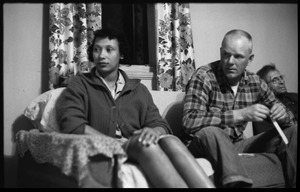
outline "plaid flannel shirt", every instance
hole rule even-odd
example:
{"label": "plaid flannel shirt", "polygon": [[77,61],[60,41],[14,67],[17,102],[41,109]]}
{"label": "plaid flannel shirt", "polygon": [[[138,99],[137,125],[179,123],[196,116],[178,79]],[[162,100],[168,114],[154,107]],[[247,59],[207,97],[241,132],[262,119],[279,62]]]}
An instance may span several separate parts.
{"label": "plaid flannel shirt", "polygon": [[[206,65],[202,66],[195,71],[188,84],[186,90],[186,95],[184,100],[183,121],[183,128],[187,134],[192,135],[204,127],[215,126],[222,128],[226,131],[233,142],[238,141],[244,138],[243,133],[248,122],[234,123],[233,120],[233,110],[244,108],[257,103],[263,104],[270,108],[276,103],[279,103],[285,107],[274,95],[266,83],[255,74],[245,70],[244,74],[239,83],[236,95],[235,96],[222,71],[219,60]],[[288,114],[285,120],[285,123],[280,126],[287,127],[293,125],[296,121],[291,111],[286,108]]]}

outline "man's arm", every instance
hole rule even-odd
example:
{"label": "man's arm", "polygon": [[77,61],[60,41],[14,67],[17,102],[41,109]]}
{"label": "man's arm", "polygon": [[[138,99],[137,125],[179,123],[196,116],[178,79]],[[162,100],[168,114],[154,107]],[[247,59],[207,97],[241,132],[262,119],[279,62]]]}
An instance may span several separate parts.
{"label": "man's arm", "polygon": [[[183,119],[183,128],[187,134],[192,134],[205,127],[210,126],[225,127],[225,125],[229,125],[233,124],[233,110],[222,110],[223,108],[221,100],[223,100],[218,97],[222,97],[220,90],[213,93],[215,98],[212,98],[211,93],[214,90],[219,90],[218,86],[212,84],[217,84],[213,75],[214,74],[205,74],[205,72],[199,72],[199,74],[194,74],[190,80],[187,86],[186,96],[184,100]],[[217,101],[213,101],[213,99],[220,99]]]}
{"label": "man's arm", "polygon": [[248,107],[242,109],[234,110],[233,111],[233,115],[234,123],[237,123],[245,121],[256,121],[260,122],[267,118],[270,114],[270,112],[269,108],[264,105],[260,104],[255,104]]}
{"label": "man's arm", "polygon": [[264,81],[261,81],[261,92],[260,90],[261,98],[261,103],[264,103],[262,104],[255,104],[245,108],[236,110],[233,111],[234,122],[236,123],[244,121],[248,121],[261,122],[265,120],[269,117],[270,117],[277,121],[282,125],[289,124],[289,122],[293,123],[293,116],[289,110],[286,110],[285,106],[278,100],[268,86]]}
{"label": "man's arm", "polygon": [[285,106],[281,101],[277,99],[273,92],[274,91],[271,91],[269,87],[266,83],[265,81],[261,81],[260,90],[260,94],[262,95],[261,99],[261,103],[266,105],[270,110],[270,117],[271,117],[281,125],[279,126],[285,127],[289,127],[293,125],[297,122],[292,112],[287,108]]}

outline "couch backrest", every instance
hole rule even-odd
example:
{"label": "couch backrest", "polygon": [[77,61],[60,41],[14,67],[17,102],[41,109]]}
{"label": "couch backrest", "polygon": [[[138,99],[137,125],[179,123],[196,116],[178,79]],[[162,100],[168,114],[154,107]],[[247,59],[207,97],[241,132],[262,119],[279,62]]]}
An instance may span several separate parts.
{"label": "couch backrest", "polygon": [[152,95],[154,103],[155,103],[159,110],[162,117],[166,119],[172,129],[174,135],[181,139],[183,142],[186,136],[182,128],[182,120],[183,106],[182,102],[184,98],[185,93],[183,92],[176,92],[156,91],[152,91],[154,90],[150,91]]}
{"label": "couch backrest", "polygon": [[158,108],[160,113],[164,118],[168,112],[173,105],[180,103],[183,101],[185,94],[184,92],[177,92],[161,91],[151,90],[150,92],[152,96],[154,102]]}

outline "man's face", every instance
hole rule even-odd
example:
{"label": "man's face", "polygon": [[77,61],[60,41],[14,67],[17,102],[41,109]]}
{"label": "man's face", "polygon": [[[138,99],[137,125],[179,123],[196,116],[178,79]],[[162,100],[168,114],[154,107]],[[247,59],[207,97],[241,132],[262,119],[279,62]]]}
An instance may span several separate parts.
{"label": "man's face", "polygon": [[270,88],[274,93],[276,95],[287,92],[287,90],[285,84],[284,77],[276,70],[272,70],[274,71],[271,71],[267,74],[266,74],[265,78],[268,83],[268,84]]}
{"label": "man's face", "polygon": [[250,42],[244,37],[238,36],[229,36],[223,41],[222,46],[220,49],[220,54],[221,59],[220,59],[222,67],[223,72],[230,84],[235,85],[237,84],[241,77],[244,71],[247,66],[252,60],[254,55],[251,52]]}

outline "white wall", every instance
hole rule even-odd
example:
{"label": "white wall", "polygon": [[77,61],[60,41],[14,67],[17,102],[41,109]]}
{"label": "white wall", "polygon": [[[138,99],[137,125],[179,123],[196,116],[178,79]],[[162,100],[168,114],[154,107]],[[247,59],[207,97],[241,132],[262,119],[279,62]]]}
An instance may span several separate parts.
{"label": "white wall", "polygon": [[3,51],[4,61],[3,71],[4,77],[4,127],[4,137],[5,177],[5,187],[12,187],[16,186],[16,178],[17,164],[15,156],[14,131],[15,133],[16,124],[22,125],[21,119],[19,118],[30,101],[38,95],[41,91],[42,37],[42,10],[42,4],[3,4],[3,18],[4,47]]}
{"label": "white wall", "polygon": [[282,74],[286,75],[286,83],[288,91],[298,92],[298,19],[297,4],[249,4],[244,3],[226,4],[215,3],[211,4],[199,3],[190,3],[190,9],[195,55],[196,68],[200,66],[219,59],[220,58],[219,51],[222,40],[226,32],[232,29],[243,29],[247,31],[252,35],[254,42],[254,60],[248,69],[255,72],[269,62],[275,62]]}

